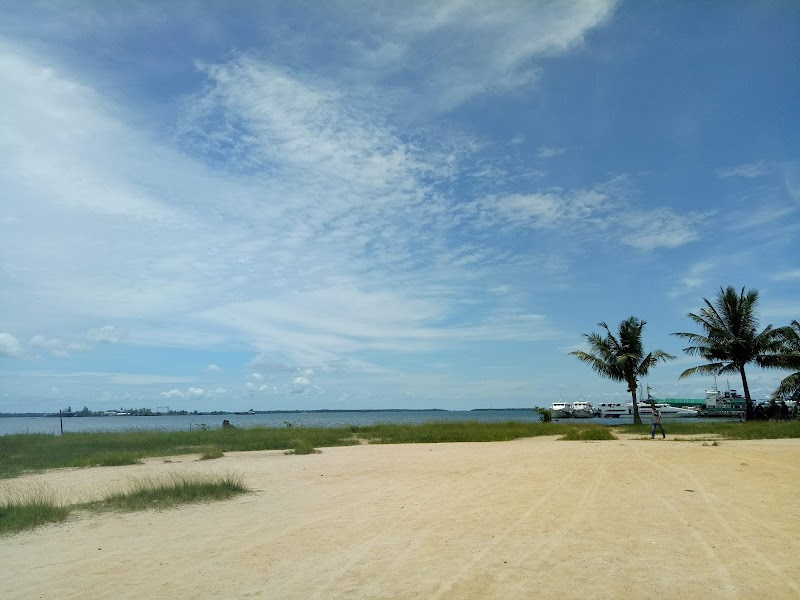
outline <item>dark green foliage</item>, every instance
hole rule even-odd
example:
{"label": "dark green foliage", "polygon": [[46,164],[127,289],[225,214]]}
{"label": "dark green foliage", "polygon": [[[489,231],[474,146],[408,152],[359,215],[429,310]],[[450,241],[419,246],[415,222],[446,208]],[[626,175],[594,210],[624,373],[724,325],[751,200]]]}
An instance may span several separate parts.
{"label": "dark green foliage", "polygon": [[776,401],[789,400],[800,401],[800,322],[793,320],[788,328],[783,329],[784,341],[784,367],[796,371],[784,378],[772,396]]}
{"label": "dark green foliage", "polygon": [[632,316],[620,323],[616,337],[604,321],[597,324],[605,330],[605,335],[596,333],[584,334],[591,352],[575,351],[569,353],[587,364],[597,373],[614,381],[626,383],[633,402],[635,423],[641,423],[638,408],[637,391],[639,379],[645,376],[659,362],[676,358],[662,350],[655,350],[645,355],[642,337],[642,331],[647,322]]}
{"label": "dark green foliage", "polygon": [[701,329],[703,333],[679,332],[672,334],[689,341],[691,345],[683,349],[685,353],[702,358],[706,363],[685,370],[679,377],[683,378],[696,374],[714,375],[737,374],[741,377],[746,403],[746,415],[748,420],[753,419],[753,405],[744,366],[753,362],[763,368],[787,368],[785,353],[787,337],[791,335],[791,328],[773,329],[770,324],[760,332],[757,308],[758,290],[738,291],[730,285],[726,290],[721,288],[714,302],[703,297],[704,306],[697,314],[689,312],[688,317]]}

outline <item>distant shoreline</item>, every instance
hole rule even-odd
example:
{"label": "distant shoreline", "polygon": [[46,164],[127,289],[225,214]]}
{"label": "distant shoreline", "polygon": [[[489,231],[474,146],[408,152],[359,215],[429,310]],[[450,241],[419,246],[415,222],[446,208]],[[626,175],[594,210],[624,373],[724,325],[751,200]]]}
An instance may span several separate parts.
{"label": "distant shoreline", "polygon": [[518,408],[479,408],[464,410],[455,410],[435,408],[425,409],[406,409],[400,408],[378,409],[312,409],[278,410],[230,411],[178,411],[166,413],[136,414],[107,414],[103,412],[97,412],[86,415],[77,412],[60,414],[56,413],[33,412],[23,413],[0,413],[0,418],[39,417],[56,417],[79,418],[87,416],[94,417],[144,417],[202,415],[206,416],[233,415],[278,414],[319,413],[359,413],[382,412],[452,412],[521,411],[529,412],[534,409],[526,407]]}

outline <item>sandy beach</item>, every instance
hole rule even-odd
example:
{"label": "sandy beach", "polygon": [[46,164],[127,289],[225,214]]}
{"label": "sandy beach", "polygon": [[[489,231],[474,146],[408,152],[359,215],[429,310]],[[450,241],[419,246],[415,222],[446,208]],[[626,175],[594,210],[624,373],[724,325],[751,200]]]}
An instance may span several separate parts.
{"label": "sandy beach", "polygon": [[608,442],[563,442],[551,437],[496,443],[369,445],[324,449],[317,455],[291,456],[278,452],[231,453],[218,460],[198,461],[192,456],[152,459],[138,466],[61,470],[0,482],[0,495],[18,486],[45,484],[72,503],[97,498],[138,476],[176,470],[240,473],[253,492],[229,501],[186,506],[170,510],[117,514],[74,513],[67,522],[0,539],[0,597],[7,599],[114,598],[118,599],[197,598],[361,599],[666,598],[703,599],[800,598],[800,440],[720,441],[717,447],[695,440],[629,438]]}

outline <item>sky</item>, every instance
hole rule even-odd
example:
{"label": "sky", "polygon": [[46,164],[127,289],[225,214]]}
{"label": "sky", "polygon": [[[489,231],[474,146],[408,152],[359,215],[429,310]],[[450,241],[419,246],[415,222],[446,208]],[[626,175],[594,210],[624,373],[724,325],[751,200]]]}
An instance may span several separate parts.
{"label": "sky", "polygon": [[[703,398],[714,378],[678,376],[701,361],[682,352],[685,343],[674,332],[697,331],[688,316],[725,286],[758,290],[761,327],[786,325],[800,317],[800,5],[794,0],[723,2],[653,2],[598,0],[214,2],[164,1],[57,2],[0,0],[0,412],[143,407],[177,410],[248,410],[422,408],[460,409],[549,406],[554,400],[625,401],[626,385],[602,379],[569,353],[586,347],[584,335],[632,316],[645,320],[644,348],[665,350],[678,358],[653,370],[645,383],[661,398]],[[751,395],[765,399],[786,373],[749,367]],[[719,389],[742,389],[740,378],[719,379]]]}

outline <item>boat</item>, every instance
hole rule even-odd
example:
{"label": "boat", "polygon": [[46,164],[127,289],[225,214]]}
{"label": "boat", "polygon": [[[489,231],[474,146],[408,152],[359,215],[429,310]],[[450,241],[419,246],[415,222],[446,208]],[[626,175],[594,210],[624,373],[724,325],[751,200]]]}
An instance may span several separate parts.
{"label": "boat", "polygon": [[552,418],[567,418],[572,416],[572,405],[573,404],[561,401],[557,401],[552,404],[550,409],[552,412]]}
{"label": "boat", "polygon": [[575,418],[590,418],[595,416],[596,412],[593,406],[589,402],[583,401],[579,401],[572,404],[572,416]]}
{"label": "boat", "polygon": [[[638,402],[639,413],[641,417],[652,415],[653,407],[657,408],[664,418],[696,417],[701,415],[699,408],[689,408],[675,407],[663,402],[646,401]],[[632,402],[620,403],[612,403],[599,403],[598,409],[602,418],[632,417],[634,413]]]}
{"label": "boat", "polygon": [[[651,416],[654,408],[657,408],[663,418],[697,417],[700,416],[700,409],[695,407],[691,408],[675,407],[663,402],[654,402],[651,401],[647,402],[639,403],[639,412],[640,416]],[[633,417],[633,403],[629,402],[625,404],[629,415]]]}
{"label": "boat", "polygon": [[604,402],[598,404],[598,409],[601,418],[610,418],[627,417],[629,414],[625,403],[615,402]]}

